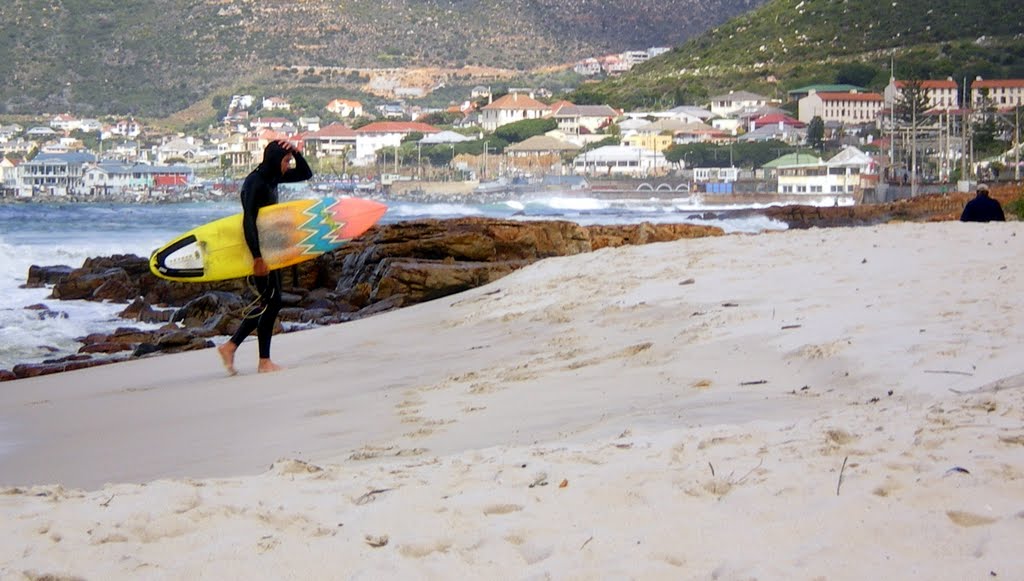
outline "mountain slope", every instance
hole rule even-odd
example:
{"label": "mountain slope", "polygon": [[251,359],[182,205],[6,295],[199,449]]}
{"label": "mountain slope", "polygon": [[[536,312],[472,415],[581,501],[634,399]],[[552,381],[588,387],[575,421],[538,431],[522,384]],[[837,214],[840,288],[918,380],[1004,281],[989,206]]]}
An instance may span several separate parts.
{"label": "mountain slope", "polygon": [[[1024,13],[1019,0],[900,0],[879,2],[875,0],[773,0],[693,39],[665,55],[641,65],[623,77],[581,89],[576,98],[581,101],[609,101],[620,106],[636,106],[658,102],[695,102],[711,93],[742,88],[774,94],[809,83],[852,81],[878,88],[889,80],[889,63],[895,61],[897,76],[919,78],[1024,77]],[[854,73],[857,78],[841,78]]]}
{"label": "mountain slope", "polygon": [[303,0],[7,0],[2,11],[0,42],[0,113],[65,110],[165,115],[241,82],[273,82],[273,67],[338,66],[386,67],[479,64],[524,70],[614,51],[677,44],[761,3],[762,0],[507,0]]}

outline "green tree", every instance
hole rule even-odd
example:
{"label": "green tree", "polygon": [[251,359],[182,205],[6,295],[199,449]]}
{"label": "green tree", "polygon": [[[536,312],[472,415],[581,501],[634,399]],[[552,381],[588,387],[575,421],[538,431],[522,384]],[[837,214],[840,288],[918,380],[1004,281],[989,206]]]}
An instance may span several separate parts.
{"label": "green tree", "polygon": [[839,66],[836,73],[835,82],[841,84],[848,84],[863,87],[870,86],[882,70],[878,67],[865,63],[857,62],[853,62]]}
{"label": "green tree", "polygon": [[822,150],[824,146],[824,141],[825,129],[824,122],[820,116],[813,117],[808,126],[807,137],[808,144],[814,149],[818,151]]}
{"label": "green tree", "polygon": [[905,82],[894,105],[894,117],[907,123],[914,123],[921,124],[924,120],[924,113],[929,109],[929,101],[920,79],[915,78]]}
{"label": "green tree", "polygon": [[557,122],[553,119],[528,119],[519,121],[498,127],[494,132],[495,136],[509,143],[518,143],[536,135],[540,135],[557,128]]}

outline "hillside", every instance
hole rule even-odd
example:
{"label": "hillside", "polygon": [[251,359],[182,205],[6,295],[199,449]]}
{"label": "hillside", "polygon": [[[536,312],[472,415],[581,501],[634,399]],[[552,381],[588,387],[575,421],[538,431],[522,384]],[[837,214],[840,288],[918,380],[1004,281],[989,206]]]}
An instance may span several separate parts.
{"label": "hillside", "polygon": [[583,87],[575,96],[579,102],[607,102],[626,107],[683,104],[692,104],[713,94],[731,89],[756,90],[768,95],[784,96],[786,90],[813,83],[847,82],[878,89],[888,82],[890,61],[895,63],[897,76],[904,78],[1024,77],[1024,17],[1019,0],[903,0],[880,2],[873,0],[771,0],[759,8],[739,16],[638,67],[623,77]]}
{"label": "hillside", "polygon": [[[475,64],[525,70],[611,52],[655,46],[673,46],[759,4],[763,0],[505,0],[305,0],[300,2],[275,0],[7,0],[2,11],[0,42],[0,113],[10,114],[72,110],[82,113],[130,113],[163,116],[246,82],[271,88],[295,81],[280,73],[281,68],[457,66]],[[305,81],[331,86],[332,79],[308,75]]]}

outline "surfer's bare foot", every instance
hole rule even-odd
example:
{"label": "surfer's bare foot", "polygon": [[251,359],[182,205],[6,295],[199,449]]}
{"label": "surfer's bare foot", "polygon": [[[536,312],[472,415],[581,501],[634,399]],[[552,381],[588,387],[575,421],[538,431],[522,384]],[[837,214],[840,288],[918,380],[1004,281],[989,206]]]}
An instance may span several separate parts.
{"label": "surfer's bare foot", "polygon": [[285,368],[276,364],[269,359],[260,359],[258,366],[258,373],[267,373],[279,371],[283,370]]}
{"label": "surfer's bare foot", "polygon": [[228,374],[232,376],[237,374],[237,371],[234,366],[234,357],[237,346],[232,341],[228,341],[218,347],[217,350],[222,360],[222,362]]}

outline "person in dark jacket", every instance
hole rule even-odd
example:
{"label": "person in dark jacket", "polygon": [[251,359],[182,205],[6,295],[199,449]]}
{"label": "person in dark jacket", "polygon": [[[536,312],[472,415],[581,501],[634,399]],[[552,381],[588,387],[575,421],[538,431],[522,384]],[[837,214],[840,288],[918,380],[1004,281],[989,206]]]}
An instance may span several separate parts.
{"label": "person in dark jacket", "polygon": [[258,372],[263,373],[282,369],[270,359],[270,344],[278,313],[281,307],[282,286],[280,272],[268,268],[262,256],[256,222],[260,209],[278,202],[277,186],[281,183],[304,181],[312,177],[312,172],[300,152],[285,141],[273,141],[265,147],[261,164],[247,176],[241,188],[241,201],[243,209],[243,228],[245,240],[253,258],[254,284],[259,295],[258,300],[244,317],[242,323],[231,339],[217,348],[228,374],[235,375],[234,356],[237,348],[253,330],[257,330],[259,357]]}
{"label": "person in dark jacket", "polygon": [[1005,216],[1002,208],[999,202],[989,196],[989,188],[987,184],[979,183],[976,189],[976,197],[969,201],[965,206],[961,216],[960,220],[964,222],[978,222],[1005,221]]}

